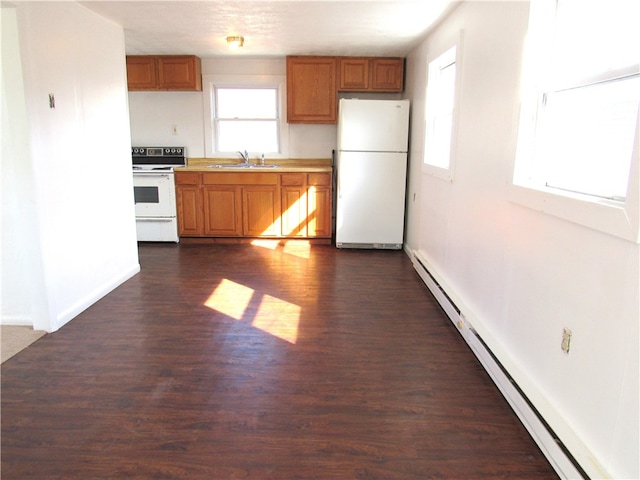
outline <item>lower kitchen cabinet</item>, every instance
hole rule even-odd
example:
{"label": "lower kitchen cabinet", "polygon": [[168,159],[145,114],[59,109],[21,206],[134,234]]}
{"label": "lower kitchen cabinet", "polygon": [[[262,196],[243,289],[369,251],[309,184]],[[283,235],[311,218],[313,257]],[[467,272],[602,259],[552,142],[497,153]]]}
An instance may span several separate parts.
{"label": "lower kitchen cabinet", "polygon": [[205,236],[246,236],[250,237],[265,236],[279,236],[280,203],[278,196],[278,175],[269,173],[239,173],[235,172],[223,173],[202,173],[202,181],[204,193]]}
{"label": "lower kitchen cabinet", "polygon": [[204,221],[202,213],[202,207],[203,201],[199,174],[190,172],[179,173],[175,174],[177,203],[178,236],[202,236],[204,232]]}
{"label": "lower kitchen cabinet", "polygon": [[290,174],[282,174],[281,178],[282,212],[282,235],[288,237],[306,237],[329,238],[332,234],[332,208],[331,173],[292,173]]}
{"label": "lower kitchen cabinet", "polygon": [[243,231],[243,236],[258,237],[264,236],[273,237],[280,235],[280,200],[278,197],[278,191],[276,186],[270,186],[256,185],[242,187]]}
{"label": "lower kitchen cabinet", "polygon": [[[331,237],[332,233],[332,195],[330,183],[327,185],[309,185],[308,190],[308,207],[307,220],[308,236],[321,238],[326,237]],[[327,181],[331,182],[330,175]]]}
{"label": "lower kitchen cabinet", "polygon": [[307,210],[306,175],[302,173],[288,173],[281,175],[281,190],[282,212],[281,221],[282,231],[282,235],[286,237],[307,237]]}
{"label": "lower kitchen cabinet", "polygon": [[241,228],[242,222],[241,187],[230,185],[203,185],[202,189],[203,191],[204,230],[205,236],[241,236],[243,232]]}
{"label": "lower kitchen cabinet", "polygon": [[281,190],[282,208],[281,223],[282,235],[286,237],[299,237],[303,238],[307,236],[307,225],[306,221],[307,213],[307,205],[306,192],[303,187],[287,186],[283,186]]}
{"label": "lower kitchen cabinet", "polygon": [[185,237],[241,237],[330,238],[332,233],[331,214],[332,210],[331,173],[247,173],[229,172],[225,173],[175,172],[177,198],[179,235]]}

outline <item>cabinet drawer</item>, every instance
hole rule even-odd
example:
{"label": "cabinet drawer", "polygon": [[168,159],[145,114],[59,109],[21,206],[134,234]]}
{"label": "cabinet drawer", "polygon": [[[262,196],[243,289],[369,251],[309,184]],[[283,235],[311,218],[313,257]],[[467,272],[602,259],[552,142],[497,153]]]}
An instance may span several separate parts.
{"label": "cabinet drawer", "polygon": [[196,172],[175,172],[175,183],[183,185],[198,185],[200,182],[200,174]]}
{"label": "cabinet drawer", "polygon": [[203,184],[208,185],[278,185],[279,178],[278,174],[270,173],[239,173],[230,172],[228,173],[203,173]]}
{"label": "cabinet drawer", "polygon": [[319,186],[331,186],[331,174],[327,173],[308,173],[308,185]]}
{"label": "cabinet drawer", "polygon": [[281,174],[281,186],[300,186],[304,185],[305,181],[304,174],[300,173],[293,173],[289,174]]}

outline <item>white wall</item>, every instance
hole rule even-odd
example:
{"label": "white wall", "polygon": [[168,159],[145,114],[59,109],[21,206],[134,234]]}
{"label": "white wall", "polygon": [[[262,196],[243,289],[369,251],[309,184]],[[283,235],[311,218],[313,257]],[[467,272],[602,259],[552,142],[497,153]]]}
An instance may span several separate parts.
{"label": "white wall", "polygon": [[[19,88],[10,105],[3,105],[3,134],[17,139],[6,154],[3,147],[3,187],[10,182],[12,188],[3,192],[3,233],[3,243],[2,250],[3,284],[6,280],[5,271],[17,273],[10,291],[30,292],[7,311],[3,308],[3,317],[21,318],[38,329],[55,331],[79,313],[139,270],[130,160],[130,142],[124,54],[124,34],[122,28],[71,2],[22,2],[15,9],[24,89]],[[19,65],[14,58],[12,79],[20,88]],[[49,107],[49,94],[55,95],[55,108]],[[34,306],[25,301],[35,294],[38,300]],[[15,131],[5,131],[14,125],[18,125]],[[16,181],[5,182],[5,175]],[[3,54],[3,78],[6,65]]]}
{"label": "white wall", "polygon": [[1,43],[2,79],[0,96],[2,100],[1,145],[2,224],[1,301],[2,311],[1,324],[33,325],[34,318],[47,316],[39,232],[36,220],[36,210],[30,154],[27,117],[21,64],[16,10],[12,8],[0,8],[2,42]]}
{"label": "white wall", "polygon": [[[201,92],[151,92],[136,91],[128,93],[130,112],[131,144],[135,146],[177,146],[186,147],[188,157],[204,157],[204,132],[202,112],[203,108],[203,97]],[[177,135],[172,133],[172,125],[176,125]]]}
{"label": "white wall", "polygon": [[[469,320],[592,478],[639,478],[638,451],[638,423],[640,246],[509,202],[507,192],[511,164],[515,151],[518,120],[520,68],[528,18],[528,2],[468,2],[459,7],[409,55],[406,95],[413,100],[407,239],[408,250],[421,251]],[[426,174],[421,171],[427,58],[439,52],[463,29],[463,50],[459,72],[461,84],[457,137],[454,146],[457,161],[453,183]],[[573,331],[570,354],[562,353],[560,346],[563,326]]]}

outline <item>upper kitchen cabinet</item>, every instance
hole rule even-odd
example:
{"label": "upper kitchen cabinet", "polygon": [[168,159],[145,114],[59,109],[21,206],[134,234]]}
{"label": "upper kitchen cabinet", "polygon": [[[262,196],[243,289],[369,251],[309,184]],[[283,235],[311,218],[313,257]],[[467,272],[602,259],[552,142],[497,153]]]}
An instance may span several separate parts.
{"label": "upper kitchen cabinet", "polygon": [[400,58],[381,58],[359,57],[341,57],[338,59],[340,76],[338,90],[343,91],[368,92],[401,92],[403,88],[404,59]]}
{"label": "upper kitchen cabinet", "polygon": [[287,123],[324,124],[337,124],[337,99],[339,91],[389,93],[403,91],[404,58],[369,57],[289,56],[287,60]]}
{"label": "upper kitchen cabinet", "polygon": [[400,58],[374,58],[371,62],[371,76],[372,74],[371,90],[381,92],[400,92],[403,90],[404,70],[404,59]]}
{"label": "upper kitchen cabinet", "polygon": [[343,57],[338,59],[339,65],[339,70],[340,74],[339,79],[339,90],[344,91],[367,91],[370,87],[370,62],[368,58],[356,57]]}
{"label": "upper kitchen cabinet", "polygon": [[148,56],[127,56],[126,60],[127,76],[128,90],[157,90],[157,65],[156,57]]}
{"label": "upper kitchen cabinet", "polygon": [[337,123],[337,62],[335,57],[299,56],[291,56],[286,59],[287,77],[287,123],[306,123],[333,124]]}
{"label": "upper kitchen cabinet", "polygon": [[185,91],[202,91],[201,58],[192,55],[173,55],[169,56],[126,56],[128,89],[131,91],[142,90]]}

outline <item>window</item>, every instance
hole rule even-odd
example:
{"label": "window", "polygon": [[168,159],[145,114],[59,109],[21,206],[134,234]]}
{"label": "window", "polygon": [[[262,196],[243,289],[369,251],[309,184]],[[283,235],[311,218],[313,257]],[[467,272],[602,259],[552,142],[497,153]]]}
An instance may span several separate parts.
{"label": "window", "polygon": [[640,77],[633,76],[587,85],[545,93],[539,120],[539,133],[536,137],[537,148],[541,163],[540,180],[547,187],[624,202],[626,197],[640,91]]}
{"label": "window", "polygon": [[453,171],[452,150],[456,93],[456,54],[457,50],[455,46],[428,63],[428,77],[426,101],[426,111],[424,157],[425,170],[429,173],[451,180]]}
{"label": "window", "polygon": [[218,87],[214,86],[214,109],[215,143],[217,152],[232,152],[245,150],[268,153],[279,152],[278,129],[277,88],[248,88]]}
{"label": "window", "polygon": [[268,158],[287,156],[288,126],[282,119],[284,88],[284,77],[259,76],[257,79],[250,75],[244,76],[213,75],[204,77],[206,87],[205,129],[206,127],[205,149],[207,157],[235,157],[238,151],[247,150],[251,156],[259,156],[264,153]]}
{"label": "window", "polygon": [[523,95],[516,161],[514,166],[513,185],[533,191],[515,193],[514,200],[547,212],[628,239],[638,240],[638,175],[630,173],[638,168],[638,115],[640,100],[640,67],[638,63],[637,46],[640,42],[636,19],[640,16],[640,1],[532,0],[523,79]]}

